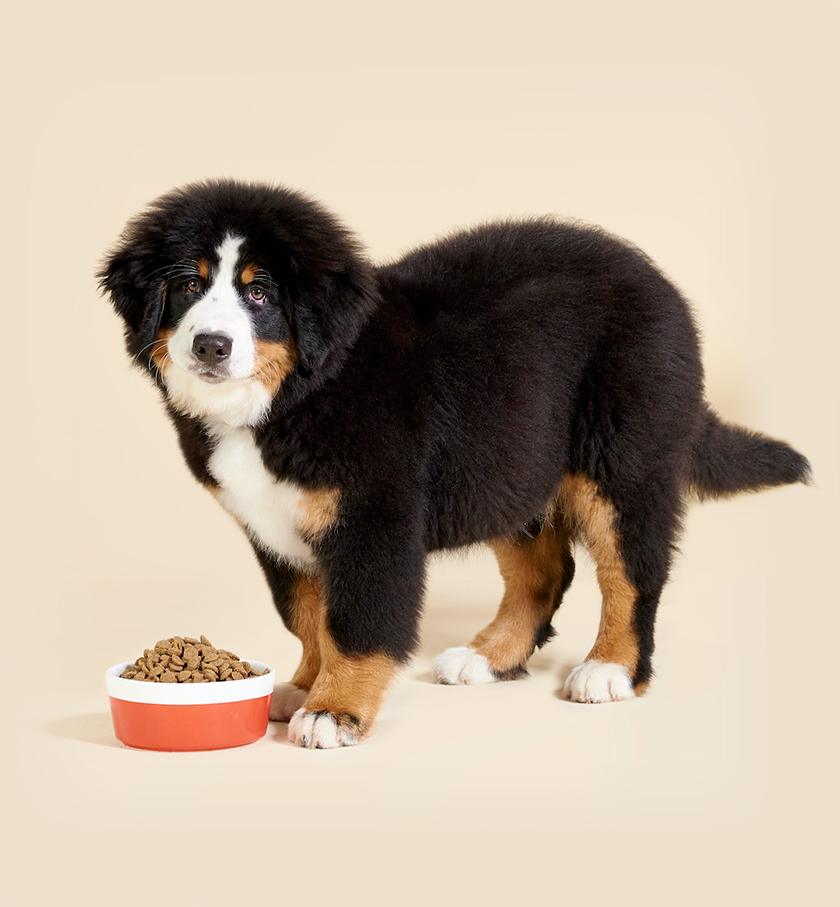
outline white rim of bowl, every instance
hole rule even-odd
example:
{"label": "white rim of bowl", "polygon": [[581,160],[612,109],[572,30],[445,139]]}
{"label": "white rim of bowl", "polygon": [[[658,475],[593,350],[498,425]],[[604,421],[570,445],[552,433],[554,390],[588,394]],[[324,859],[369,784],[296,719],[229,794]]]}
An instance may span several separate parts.
{"label": "white rim of bowl", "polygon": [[[257,677],[225,682],[189,683],[191,684],[142,682],[118,676],[132,662],[124,662],[108,667],[105,676],[107,694],[112,698],[130,702],[173,705],[189,705],[236,702],[259,698],[271,694],[274,686],[275,674],[274,670]],[[264,669],[268,666],[258,661],[245,658],[247,662],[256,669]]]}

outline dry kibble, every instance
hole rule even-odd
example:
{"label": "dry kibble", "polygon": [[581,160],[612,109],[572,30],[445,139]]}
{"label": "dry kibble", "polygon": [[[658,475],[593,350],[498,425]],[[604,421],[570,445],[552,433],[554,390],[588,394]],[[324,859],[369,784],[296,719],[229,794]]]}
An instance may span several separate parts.
{"label": "dry kibble", "polygon": [[249,663],[240,661],[231,651],[215,648],[205,635],[199,637],[179,636],[159,640],[152,649],[145,649],[143,655],[123,670],[122,678],[146,682],[183,683],[228,682],[259,676],[262,672],[256,671]]}

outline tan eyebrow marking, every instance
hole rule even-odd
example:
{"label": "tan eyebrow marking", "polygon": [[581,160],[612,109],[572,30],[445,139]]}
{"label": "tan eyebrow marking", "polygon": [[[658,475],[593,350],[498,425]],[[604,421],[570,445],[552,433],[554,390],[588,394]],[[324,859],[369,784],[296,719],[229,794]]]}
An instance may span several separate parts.
{"label": "tan eyebrow marking", "polygon": [[202,279],[207,280],[209,276],[209,264],[206,258],[201,257],[197,260],[197,264],[198,272]]}
{"label": "tan eyebrow marking", "polygon": [[247,263],[242,269],[240,275],[241,282],[245,285],[250,284],[256,277],[258,270],[257,266],[252,263]]}

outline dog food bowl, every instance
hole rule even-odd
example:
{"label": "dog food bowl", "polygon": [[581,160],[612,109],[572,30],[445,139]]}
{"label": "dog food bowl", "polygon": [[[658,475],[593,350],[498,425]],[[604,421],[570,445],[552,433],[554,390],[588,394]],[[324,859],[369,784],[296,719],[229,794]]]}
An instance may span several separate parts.
{"label": "dog food bowl", "polygon": [[[128,747],[166,751],[195,751],[237,747],[257,741],[266,733],[275,674],[273,670],[259,676],[234,681],[181,684],[143,682],[119,677],[129,662],[114,665],[106,671],[106,685],[116,737]],[[249,660],[255,670],[265,670],[266,666],[258,662]]]}

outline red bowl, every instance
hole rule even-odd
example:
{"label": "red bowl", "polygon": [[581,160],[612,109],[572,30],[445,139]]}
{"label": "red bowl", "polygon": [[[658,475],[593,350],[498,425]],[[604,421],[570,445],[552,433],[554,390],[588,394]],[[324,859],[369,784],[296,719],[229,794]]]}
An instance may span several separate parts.
{"label": "red bowl", "polygon": [[[274,670],[257,677],[234,681],[191,684],[141,682],[119,677],[129,663],[120,663],[109,668],[106,673],[106,682],[115,734],[122,743],[135,748],[168,751],[192,751],[220,749],[241,746],[257,741],[266,734],[271,695],[274,684]],[[266,666],[258,662],[247,660],[255,669],[264,670]]]}

